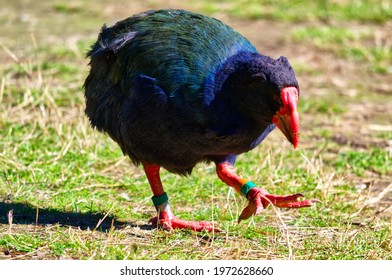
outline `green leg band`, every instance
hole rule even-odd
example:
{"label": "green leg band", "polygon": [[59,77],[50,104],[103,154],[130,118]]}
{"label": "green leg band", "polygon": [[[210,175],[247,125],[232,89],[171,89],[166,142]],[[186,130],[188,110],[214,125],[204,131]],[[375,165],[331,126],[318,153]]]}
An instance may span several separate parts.
{"label": "green leg band", "polygon": [[242,194],[246,197],[247,197],[247,195],[250,190],[251,189],[257,187],[255,186],[257,185],[252,182],[248,182],[246,183],[242,186],[240,190]]}
{"label": "green leg band", "polygon": [[166,193],[163,194],[159,196],[153,196],[152,199],[154,206],[156,207],[163,204],[168,202],[168,197]]}

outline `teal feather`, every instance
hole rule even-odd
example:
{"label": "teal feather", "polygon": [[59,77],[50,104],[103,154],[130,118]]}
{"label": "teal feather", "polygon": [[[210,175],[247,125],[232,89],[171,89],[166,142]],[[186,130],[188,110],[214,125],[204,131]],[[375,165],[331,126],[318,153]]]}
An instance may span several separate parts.
{"label": "teal feather", "polygon": [[216,71],[227,59],[240,51],[249,52],[256,52],[255,47],[240,34],[219,20],[181,10],[166,10],[142,13],[119,22],[108,29],[105,25],[102,30],[102,35],[94,49],[90,52],[93,57],[103,53],[116,53],[116,59],[113,69],[112,83],[116,83],[121,80],[121,89],[130,88],[135,78],[142,74],[156,79],[156,85],[162,88],[164,92],[168,95],[181,110],[191,112],[203,120],[203,104],[209,103],[207,90],[209,84],[213,85]]}

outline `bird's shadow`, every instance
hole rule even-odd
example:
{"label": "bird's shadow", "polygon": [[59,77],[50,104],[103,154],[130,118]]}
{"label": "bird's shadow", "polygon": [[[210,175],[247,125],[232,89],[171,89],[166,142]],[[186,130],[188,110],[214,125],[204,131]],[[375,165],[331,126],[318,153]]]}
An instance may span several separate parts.
{"label": "bird's shadow", "polygon": [[37,207],[24,203],[14,203],[0,202],[0,224],[9,224],[8,214],[12,209],[12,224],[24,224],[26,225],[30,224],[45,225],[58,224],[62,226],[70,226],[78,228],[82,230],[89,230],[96,229],[100,231],[107,231],[111,229],[122,229],[126,227],[139,227],[145,230],[150,230],[154,228],[149,225],[136,225],[135,223],[129,222],[118,221],[115,216],[109,215],[105,217],[105,213],[93,213],[89,212],[85,213],[73,212],[65,212],[55,209],[38,209],[37,213]]}

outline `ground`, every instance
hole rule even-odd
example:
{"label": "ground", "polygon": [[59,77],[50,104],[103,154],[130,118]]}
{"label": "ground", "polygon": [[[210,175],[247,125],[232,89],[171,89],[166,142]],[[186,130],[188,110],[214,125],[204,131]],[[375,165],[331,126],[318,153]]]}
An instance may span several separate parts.
{"label": "ground", "polygon": [[[392,50],[392,4],[388,1],[351,1],[347,0],[319,1],[307,5],[299,1],[180,1],[166,1],[165,6],[157,1],[70,1],[65,4],[58,1],[41,2],[16,0],[3,3],[0,13],[1,34],[0,48],[0,259],[392,259]],[[164,172],[163,178],[174,212],[181,218],[214,220],[223,231],[215,234],[184,231],[166,232],[152,228],[147,222],[154,214],[149,187],[142,171],[131,164],[110,138],[91,129],[84,114],[83,83],[88,71],[85,52],[94,41],[103,23],[109,24],[141,11],[163,7],[184,8],[219,18],[233,27],[255,44],[259,51],[274,58],[283,55],[289,59],[295,69],[301,90],[300,104],[301,138],[299,149],[293,150],[278,131],[274,132],[256,149],[238,158],[237,171],[270,191],[279,194],[300,192],[324,202],[315,207],[297,210],[268,209],[248,222],[237,224],[236,220],[246,202],[216,178],[213,165],[199,164],[190,177],[181,177]]]}

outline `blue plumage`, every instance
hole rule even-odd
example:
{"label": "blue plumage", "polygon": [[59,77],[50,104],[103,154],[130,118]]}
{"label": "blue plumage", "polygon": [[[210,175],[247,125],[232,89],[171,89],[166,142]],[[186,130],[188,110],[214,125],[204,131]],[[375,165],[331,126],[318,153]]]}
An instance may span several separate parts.
{"label": "blue plumage", "polygon": [[294,73],[287,60],[283,57],[276,60],[258,53],[254,46],[237,32],[218,20],[180,10],[163,10],[146,12],[121,21],[110,27],[103,26],[98,39],[88,54],[91,59],[91,70],[85,82],[86,113],[94,127],[109,134],[135,163],[157,164],[172,172],[183,174],[190,173],[195,164],[202,161],[212,161],[217,162],[229,161],[234,164],[236,155],[248,151],[258,145],[275,126],[272,122],[272,118],[282,105],[280,97],[282,88],[292,86],[299,88]]}

